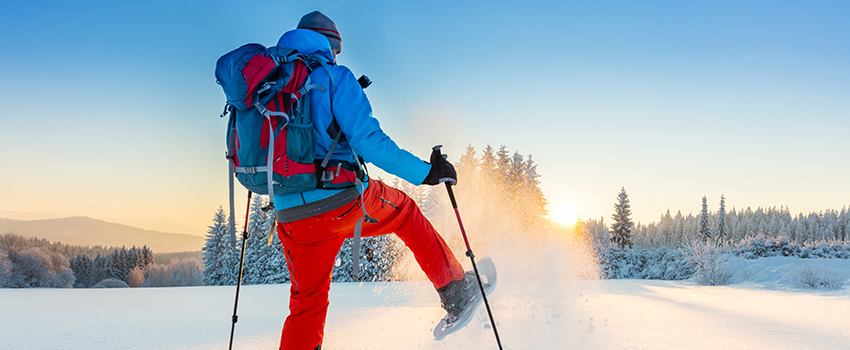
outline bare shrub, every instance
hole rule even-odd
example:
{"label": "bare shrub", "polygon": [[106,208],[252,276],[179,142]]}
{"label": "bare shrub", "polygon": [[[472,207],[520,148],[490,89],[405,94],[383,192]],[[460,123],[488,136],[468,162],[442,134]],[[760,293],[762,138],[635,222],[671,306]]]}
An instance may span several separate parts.
{"label": "bare shrub", "polygon": [[127,288],[131,287],[128,284],[123,281],[115,279],[109,278],[101,281],[94,285],[93,288]]}
{"label": "bare shrub", "polygon": [[830,268],[806,264],[796,269],[789,273],[791,283],[795,286],[801,288],[806,288],[817,289],[821,288],[828,289],[838,289],[843,288],[847,280],[847,275]]}
{"label": "bare shrub", "polygon": [[694,279],[698,284],[712,286],[725,285],[730,282],[733,272],[727,267],[728,257],[718,245],[711,241],[707,242],[696,241],[688,244],[686,248],[686,255],[694,268]]}
{"label": "bare shrub", "polygon": [[8,273],[9,277],[6,280],[5,285],[14,288],[44,287],[51,288],[69,288],[73,285],[75,278],[72,270],[70,269],[68,260],[59,253],[49,251],[42,248],[32,248],[20,252],[12,251],[8,251],[10,265],[11,269]]}
{"label": "bare shrub", "polygon": [[167,287],[171,286],[171,276],[168,266],[154,263],[154,264],[149,265],[149,267],[144,285],[146,287]]}
{"label": "bare shrub", "polygon": [[6,287],[10,277],[11,277],[12,264],[5,249],[0,248],[0,288]]}
{"label": "bare shrub", "polygon": [[143,287],[145,280],[145,270],[141,267],[134,267],[127,275],[126,280],[127,284],[131,287]]}
{"label": "bare shrub", "polygon": [[155,263],[149,266],[146,278],[144,282],[144,287],[162,287],[185,286],[203,286],[203,274],[201,264],[197,259],[191,258],[185,258],[180,260],[174,259],[167,265],[164,265]]}
{"label": "bare shrub", "polygon": [[180,260],[173,260],[169,263],[169,267],[171,278],[171,286],[199,286],[203,285],[203,276],[201,264],[197,259],[189,258],[185,258]]}

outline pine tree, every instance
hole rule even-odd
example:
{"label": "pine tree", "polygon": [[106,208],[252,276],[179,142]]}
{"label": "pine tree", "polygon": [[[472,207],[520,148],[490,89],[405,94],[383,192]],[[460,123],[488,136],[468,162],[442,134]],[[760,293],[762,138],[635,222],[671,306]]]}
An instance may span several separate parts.
{"label": "pine tree", "polygon": [[12,270],[13,269],[12,262],[9,256],[9,253],[4,249],[0,249],[0,288],[10,287],[10,282]]}
{"label": "pine tree", "polygon": [[508,185],[515,188],[519,187],[523,184],[523,180],[525,172],[525,164],[524,157],[518,152],[514,152],[514,153],[510,160],[509,166],[507,170],[507,179]]}
{"label": "pine tree", "polygon": [[213,217],[213,225],[209,227],[205,245],[203,248],[204,276],[204,281],[205,285],[226,285],[235,280],[232,276],[232,247],[230,243],[229,228],[224,210],[220,207]]}
{"label": "pine tree", "polygon": [[725,209],[725,196],[721,195],[720,207],[718,213],[718,218],[717,237],[718,241],[722,241],[728,239],[728,234],[726,226],[725,218],[726,214]]}
{"label": "pine tree", "polygon": [[93,259],[94,264],[93,271],[91,278],[93,282],[90,286],[92,286],[97,283],[109,277],[109,260],[108,255],[106,256],[98,253],[94,260]]}
{"label": "pine tree", "polygon": [[346,239],[340,249],[335,260],[334,268],[332,274],[332,282],[352,282],[353,280],[352,276],[353,264],[352,239]]}
{"label": "pine tree", "polygon": [[246,244],[245,258],[243,264],[243,278],[242,283],[247,285],[263,283],[266,266],[266,248],[267,246],[270,222],[270,216],[262,209],[266,206],[266,202],[262,196],[255,196],[252,201],[250,209],[248,228],[248,238]]}
{"label": "pine tree", "polygon": [[264,247],[266,254],[264,277],[263,284],[276,284],[285,283],[290,281],[290,277],[282,245],[277,234],[274,234],[272,238],[272,243]]}
{"label": "pine tree", "polygon": [[801,213],[799,213],[796,220],[795,237],[796,242],[803,244],[807,243],[810,237],[806,222],[806,217]]}
{"label": "pine tree", "polygon": [[538,179],[542,176],[537,171],[537,166],[534,162],[531,154],[529,154],[525,163],[524,169],[523,180],[526,189],[524,194],[527,199],[527,206],[530,213],[538,222],[543,220],[541,219],[549,214],[546,208],[548,203],[542,190],[538,185],[542,182]]}
{"label": "pine tree", "polygon": [[[500,199],[504,200],[509,197],[509,188],[511,187],[510,176],[510,169],[511,159],[505,145],[501,145],[496,155],[496,180],[497,186],[495,190],[502,195]],[[505,205],[504,201],[498,204]]]}
{"label": "pine tree", "polygon": [[390,280],[393,265],[401,254],[404,245],[395,235],[381,235],[373,237],[366,237],[363,241],[361,252],[361,260],[362,266],[361,268],[360,279],[364,281],[381,282]]}
{"label": "pine tree", "polygon": [[481,185],[479,191],[490,196],[496,195],[496,187],[499,183],[499,179],[497,171],[497,160],[494,149],[488,144],[482,151],[481,158],[479,162],[479,169],[480,173],[479,177]]}
{"label": "pine tree", "polygon": [[708,241],[711,236],[708,223],[708,217],[707,198],[704,196],[702,199],[702,208],[700,214],[699,228],[697,234],[698,238],[703,241]]}
{"label": "pine tree", "polygon": [[501,145],[499,149],[496,154],[496,167],[499,172],[503,174],[506,178],[511,160],[509,156],[509,153],[505,145]]}
{"label": "pine tree", "polygon": [[74,273],[76,279],[74,286],[76,288],[89,288],[99,281],[92,280],[97,277],[96,276],[94,261],[84,254],[81,254],[69,260],[70,267]]}
{"label": "pine tree", "polygon": [[455,165],[455,168],[458,175],[459,181],[462,179],[471,179],[478,171],[478,162],[475,157],[475,149],[471,144],[466,148],[466,152],[463,154]]}
{"label": "pine tree", "polygon": [[480,162],[480,169],[482,173],[487,174],[494,174],[497,167],[496,155],[495,157],[494,149],[488,144],[482,151],[482,156]]}
{"label": "pine tree", "polygon": [[664,244],[671,244],[672,240],[675,223],[669,209],[667,209],[666,214],[662,215],[660,219],[659,228],[661,236],[661,239]]}
{"label": "pine tree", "polygon": [[615,212],[612,216],[613,221],[611,235],[611,242],[617,244],[620,249],[627,247],[631,248],[632,244],[631,240],[632,236],[631,230],[634,225],[630,218],[631,212],[628,196],[624,187],[623,187],[618,195],[618,202],[614,205],[615,209]]}

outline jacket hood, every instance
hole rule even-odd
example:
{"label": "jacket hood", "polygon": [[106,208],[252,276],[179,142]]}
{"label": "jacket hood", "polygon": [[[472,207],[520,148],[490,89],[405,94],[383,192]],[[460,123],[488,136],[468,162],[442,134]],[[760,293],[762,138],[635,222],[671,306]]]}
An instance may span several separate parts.
{"label": "jacket hood", "polygon": [[277,46],[291,48],[298,50],[298,52],[307,56],[317,54],[324,58],[329,62],[333,62],[334,58],[329,41],[325,36],[317,32],[307,29],[295,29],[284,33],[278,41]]}

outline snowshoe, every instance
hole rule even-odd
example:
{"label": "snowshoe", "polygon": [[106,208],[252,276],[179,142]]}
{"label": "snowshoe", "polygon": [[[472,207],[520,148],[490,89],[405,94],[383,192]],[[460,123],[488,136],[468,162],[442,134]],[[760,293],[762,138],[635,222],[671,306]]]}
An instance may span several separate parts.
{"label": "snowshoe", "polygon": [[[436,340],[442,340],[448,335],[466,326],[472,319],[483,298],[474,271],[467,271],[462,280],[454,281],[438,290],[443,308],[447,310],[447,314],[434,329],[433,333]],[[495,288],[497,279],[496,268],[491,258],[485,257],[476,263],[484,290],[488,296]]]}

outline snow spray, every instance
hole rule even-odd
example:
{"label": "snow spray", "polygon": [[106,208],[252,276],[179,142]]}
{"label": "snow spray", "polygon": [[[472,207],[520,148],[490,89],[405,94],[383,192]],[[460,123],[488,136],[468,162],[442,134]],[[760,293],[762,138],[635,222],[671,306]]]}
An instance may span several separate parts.
{"label": "snow spray", "polygon": [[[481,278],[477,266],[475,262],[475,258],[462,222],[460,214],[450,181],[446,181],[445,183],[448,194],[452,204],[453,209],[456,215],[459,227],[461,232],[467,249],[466,254],[470,259],[476,276],[483,300],[485,304],[499,349],[503,349],[501,341],[489,302],[481,280]],[[439,145],[433,147],[433,153],[438,157],[442,157],[440,149],[443,146]]]}

